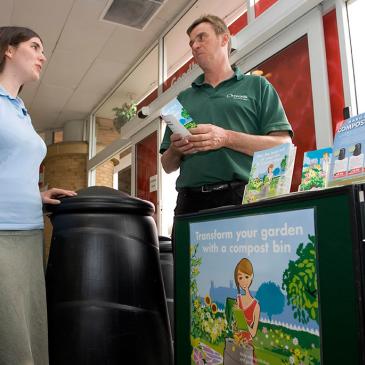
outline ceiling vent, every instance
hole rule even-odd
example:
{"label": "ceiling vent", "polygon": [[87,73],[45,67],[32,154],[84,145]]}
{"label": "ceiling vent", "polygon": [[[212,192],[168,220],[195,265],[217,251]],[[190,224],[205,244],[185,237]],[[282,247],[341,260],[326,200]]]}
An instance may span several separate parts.
{"label": "ceiling vent", "polygon": [[110,22],[140,30],[143,30],[157,13],[161,7],[165,0],[110,0],[102,16],[102,20]]}

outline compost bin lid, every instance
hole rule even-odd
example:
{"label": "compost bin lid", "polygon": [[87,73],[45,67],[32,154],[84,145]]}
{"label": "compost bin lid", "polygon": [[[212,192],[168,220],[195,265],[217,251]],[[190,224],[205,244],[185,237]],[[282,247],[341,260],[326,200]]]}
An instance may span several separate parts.
{"label": "compost bin lid", "polygon": [[57,205],[46,204],[45,207],[46,212],[52,214],[59,214],[67,212],[82,212],[80,211],[89,212],[101,211],[106,212],[124,212],[141,215],[152,215],[154,212],[154,206],[151,202],[136,198],[118,190],[102,186],[93,186],[77,191],[77,196],[60,198],[61,204]]}
{"label": "compost bin lid", "polygon": [[172,253],[172,242],[170,237],[162,236],[158,236],[159,242],[159,246],[160,252],[166,253]]}

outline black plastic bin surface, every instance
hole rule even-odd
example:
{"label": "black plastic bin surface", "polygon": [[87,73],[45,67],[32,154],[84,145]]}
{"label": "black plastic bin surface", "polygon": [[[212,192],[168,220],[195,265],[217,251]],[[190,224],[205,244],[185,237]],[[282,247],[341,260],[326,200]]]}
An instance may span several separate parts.
{"label": "black plastic bin surface", "polygon": [[163,236],[159,236],[160,256],[160,260],[162,273],[167,304],[170,324],[172,336],[174,335],[174,277],[173,279],[174,271],[173,252],[171,238]]}
{"label": "black plastic bin surface", "polygon": [[154,208],[151,203],[131,197],[116,190],[104,187],[92,187],[79,191],[76,197],[64,198],[61,205],[48,207],[53,225],[52,241],[46,276],[49,330],[50,365],[105,365],[137,364],[156,365],[172,364],[172,343],[167,314],[167,308],[163,288],[158,247],[159,243],[155,223],[152,216]]}

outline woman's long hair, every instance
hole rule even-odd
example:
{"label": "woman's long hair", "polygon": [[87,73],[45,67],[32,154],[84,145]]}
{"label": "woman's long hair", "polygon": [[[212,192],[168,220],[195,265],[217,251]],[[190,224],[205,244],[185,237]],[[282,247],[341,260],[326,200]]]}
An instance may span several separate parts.
{"label": "woman's long hair", "polygon": [[[9,46],[17,47],[20,43],[25,42],[32,38],[36,37],[42,40],[37,33],[30,29],[25,27],[11,26],[0,27],[0,75],[5,68],[6,58],[5,54]],[[20,92],[22,87],[21,87],[19,91]]]}

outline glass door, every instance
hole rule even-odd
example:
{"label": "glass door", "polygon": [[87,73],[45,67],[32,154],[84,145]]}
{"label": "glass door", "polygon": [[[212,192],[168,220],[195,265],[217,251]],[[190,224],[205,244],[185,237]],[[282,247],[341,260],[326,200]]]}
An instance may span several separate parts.
{"label": "glass door", "polygon": [[348,17],[348,21],[351,43],[352,59],[354,78],[356,93],[356,104],[352,113],[356,114],[365,113],[365,71],[364,67],[365,59],[365,52],[363,44],[363,20],[365,9],[365,0],[349,0],[347,3]]}
{"label": "glass door", "polygon": [[142,199],[147,200],[153,203],[155,208],[154,218],[157,224],[157,215],[156,213],[158,208],[157,203],[157,138],[157,131],[155,131],[136,144],[135,148],[136,174],[136,187],[135,196]]}
{"label": "glass door", "polygon": [[273,84],[281,99],[288,118],[292,125],[294,132],[293,142],[297,147],[297,155],[292,186],[292,191],[296,191],[300,182],[303,158],[304,152],[332,145],[332,138],[331,119],[328,88],[324,38],[321,11],[315,9],[285,30],[247,57],[237,62],[243,72],[258,74],[264,76]]}

